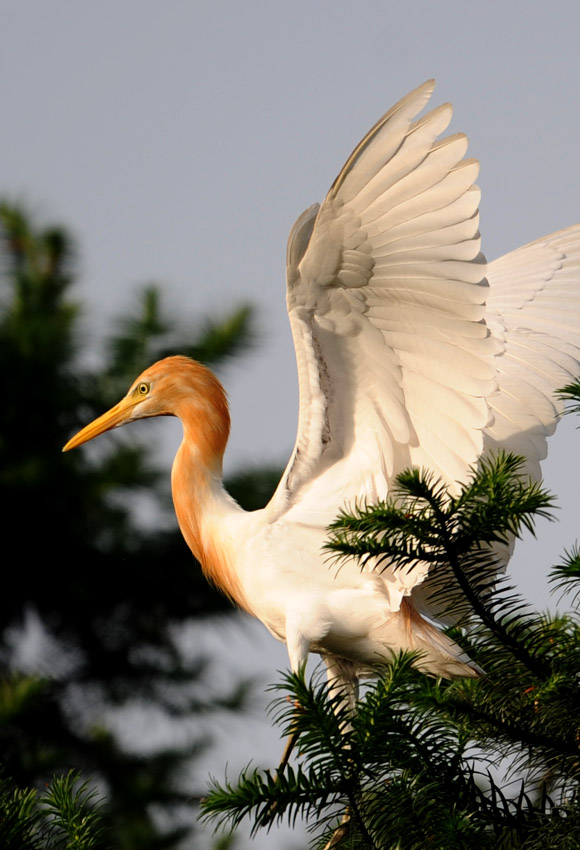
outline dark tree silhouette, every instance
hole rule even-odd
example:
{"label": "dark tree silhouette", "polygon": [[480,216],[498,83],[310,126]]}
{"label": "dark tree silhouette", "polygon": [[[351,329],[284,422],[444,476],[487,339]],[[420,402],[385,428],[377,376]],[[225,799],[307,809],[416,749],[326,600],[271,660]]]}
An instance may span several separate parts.
{"label": "dark tree silhouette", "polygon": [[[73,431],[112,405],[147,364],[170,353],[184,353],[216,366],[247,349],[253,339],[251,309],[244,305],[218,320],[177,321],[164,312],[159,287],[144,288],[132,315],[113,320],[114,331],[98,353],[99,367],[89,366],[83,343],[81,311],[71,298],[75,280],[75,250],[67,231],[59,227],[37,228],[24,210],[5,202],[0,208],[2,295],[0,303],[0,498],[3,509],[2,537],[6,578],[0,598],[1,750],[4,775],[21,788],[38,786],[73,767],[100,780],[108,799],[103,815],[113,846],[140,849],[173,847],[185,831],[180,826],[163,835],[152,818],[152,805],[175,807],[190,800],[175,780],[182,765],[201,747],[201,739],[175,749],[160,748],[151,755],[127,753],[101,723],[98,729],[87,725],[87,707],[141,703],[163,709],[168,717],[184,717],[214,706],[203,663],[186,665],[174,641],[174,628],[188,619],[231,609],[208,585],[175,526],[168,532],[168,470],[160,476],[149,445],[135,443],[135,435],[64,455],[59,451]],[[267,490],[265,472],[261,470],[242,479],[236,496],[253,501]],[[37,624],[41,635],[34,663],[27,666],[17,651],[30,624]],[[142,492],[155,499],[155,522],[139,523],[133,510],[135,497]],[[241,684],[222,702],[237,706],[245,688]]]}

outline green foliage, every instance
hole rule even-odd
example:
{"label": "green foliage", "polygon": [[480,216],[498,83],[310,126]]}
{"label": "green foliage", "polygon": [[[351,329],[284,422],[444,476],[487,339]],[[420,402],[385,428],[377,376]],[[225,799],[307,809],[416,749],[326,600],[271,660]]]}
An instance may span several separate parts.
{"label": "green foliage", "polygon": [[49,824],[49,831],[52,835],[50,840],[55,846],[61,845],[64,850],[92,850],[101,846],[102,832],[98,811],[93,808],[94,792],[89,791],[86,783],[76,787],[76,778],[70,773],[66,776],[55,778],[41,799],[41,810]]}
{"label": "green foliage", "polygon": [[561,389],[558,394],[561,399],[568,404],[567,412],[576,413],[580,413],[580,377],[577,380],[570,383]]}
{"label": "green foliage", "polygon": [[71,773],[55,779],[39,794],[31,789],[24,791],[13,787],[6,779],[0,780],[0,846],[5,850],[106,850],[110,846],[105,839],[99,808],[95,806],[94,793],[89,791],[87,784],[81,784],[75,774]]}
{"label": "green foliage", "polygon": [[[158,850],[175,846],[188,830],[178,826],[162,835],[152,815],[153,805],[170,810],[188,800],[176,781],[182,767],[206,742],[201,737],[176,748],[161,746],[145,755],[129,754],[99,719],[109,706],[161,711],[168,718],[186,717],[216,707],[204,663],[185,661],[173,637],[180,623],[230,607],[206,583],[175,526],[168,532],[168,470],[160,474],[149,446],[122,436],[64,455],[59,451],[72,433],[115,403],[142,369],[158,358],[180,351],[216,365],[247,348],[253,337],[251,309],[244,305],[216,320],[183,324],[167,313],[159,287],[144,288],[129,316],[113,319],[112,331],[98,355],[85,349],[82,311],[71,297],[76,275],[76,252],[67,231],[59,227],[38,228],[23,209],[5,202],[0,205],[0,381],[3,389],[0,416],[0,497],[3,507],[4,566],[7,575],[0,601],[0,746],[5,775],[14,785],[14,802],[26,809],[29,787],[41,787],[72,767],[98,779],[108,801],[103,816],[114,846],[128,850]],[[155,521],[138,522],[134,510],[139,493],[153,500]],[[23,634],[36,634],[37,651],[33,660],[22,657]],[[244,691],[233,685],[229,706],[239,705]],[[249,477],[244,495],[254,498]],[[50,786],[58,794],[58,780]]]}
{"label": "green foliage", "polygon": [[[512,537],[525,528],[532,529],[535,517],[548,515],[553,499],[540,486],[521,477],[522,459],[505,454],[483,463],[458,496],[453,497],[431,476],[415,470],[400,475],[395,496],[386,503],[342,514],[332,526],[329,548],[338,558],[355,556],[363,562],[369,557],[410,570],[419,561],[427,561],[436,584],[434,600],[447,618],[456,617],[452,635],[486,672],[479,679],[431,680],[413,667],[414,655],[402,653],[360,699],[354,716],[340,693],[332,698],[317,677],[307,683],[302,676],[288,676],[280,687],[286,695],[276,702],[278,720],[285,733],[298,732],[299,761],[277,775],[270,771],[246,770],[236,782],[213,783],[202,806],[206,819],[236,827],[244,817],[251,817],[255,831],[283,819],[305,818],[314,836],[314,846],[397,850],[496,848],[530,850],[547,847],[568,850],[580,846],[580,627],[577,613],[552,616],[531,611],[497,573]],[[580,588],[580,559],[575,549],[552,573],[553,583],[576,599]]]}

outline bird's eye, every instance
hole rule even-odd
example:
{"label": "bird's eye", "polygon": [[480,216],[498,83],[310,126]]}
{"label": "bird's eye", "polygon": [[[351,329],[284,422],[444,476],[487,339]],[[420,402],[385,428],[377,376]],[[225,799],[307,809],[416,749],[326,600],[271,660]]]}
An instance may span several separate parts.
{"label": "bird's eye", "polygon": [[149,392],[150,386],[149,384],[145,382],[141,382],[137,387],[137,391],[139,395],[144,396],[148,394]]}

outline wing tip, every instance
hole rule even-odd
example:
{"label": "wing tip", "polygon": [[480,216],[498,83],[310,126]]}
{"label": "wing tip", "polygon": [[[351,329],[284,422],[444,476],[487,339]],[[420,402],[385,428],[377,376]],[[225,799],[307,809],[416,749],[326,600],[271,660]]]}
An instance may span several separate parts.
{"label": "wing tip", "polygon": [[408,105],[414,101],[412,118],[416,116],[426,105],[432,96],[436,83],[435,78],[426,81],[397,101],[388,111],[384,113],[352,151],[345,164],[329,190],[327,197],[335,197],[350,170],[355,162],[389,120]]}

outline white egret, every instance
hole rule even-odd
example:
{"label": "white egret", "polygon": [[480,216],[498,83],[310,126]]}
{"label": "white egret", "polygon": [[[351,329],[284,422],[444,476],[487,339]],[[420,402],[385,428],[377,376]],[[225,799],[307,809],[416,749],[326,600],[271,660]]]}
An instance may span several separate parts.
{"label": "white egret", "polygon": [[466,479],[470,469],[484,453],[503,448],[526,456],[530,475],[536,476],[561,410],[554,391],[580,372],[580,226],[552,234],[487,265],[479,250],[477,162],[466,158],[467,140],[461,133],[438,140],[449,124],[452,106],[444,105],[417,119],[434,89],[429,81],[408,95],[382,117],[353,151],[322,204],[309,207],[292,227],[287,250],[287,300],[298,365],[300,406],[296,445],[276,492],[265,509],[246,513],[229,497],[222,484],[222,460],[230,427],[226,393],[208,368],[181,356],[166,358],[142,372],[121,402],[70,440],[68,450],[110,429],[147,416],[176,415],[183,422],[184,438],[173,464],[172,483],[176,513],[183,535],[209,579],[287,645],[292,669],[297,672],[311,651],[323,656],[331,679],[354,684],[360,674],[388,662],[401,648],[420,651],[419,667],[437,676],[475,675],[459,648],[430,622],[437,614],[430,598],[430,577],[425,566],[408,571],[347,562],[337,571],[323,551],[327,527],[344,505],[386,498],[396,475],[409,466],[427,467],[453,488]]}

